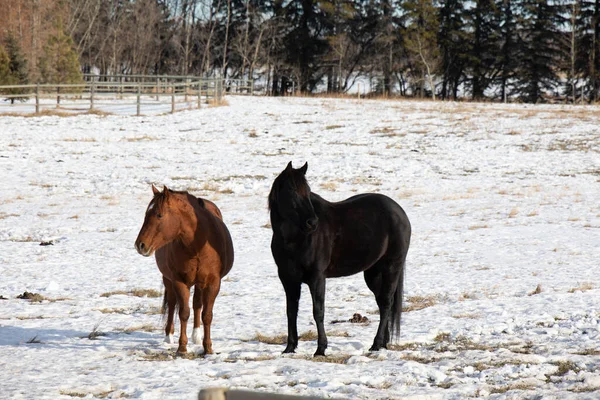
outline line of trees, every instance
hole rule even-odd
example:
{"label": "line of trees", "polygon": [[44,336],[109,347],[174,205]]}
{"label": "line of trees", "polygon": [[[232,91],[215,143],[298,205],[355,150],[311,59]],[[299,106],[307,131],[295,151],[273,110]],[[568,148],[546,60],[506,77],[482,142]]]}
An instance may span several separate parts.
{"label": "line of trees", "polygon": [[[0,0],[0,9],[8,11],[0,15],[0,37],[7,50],[12,39],[28,64],[28,80],[67,79],[58,75],[77,58],[82,72],[97,71],[102,74],[189,74],[230,78],[259,79],[271,94],[284,94],[292,88],[307,93],[318,91],[347,93],[360,78],[376,94],[430,97],[446,99],[516,99],[533,103],[551,98],[573,101],[581,99],[592,102],[600,101],[600,0],[204,0]],[[58,58],[63,59],[63,67],[57,67]],[[0,50],[0,80],[3,73]]]}

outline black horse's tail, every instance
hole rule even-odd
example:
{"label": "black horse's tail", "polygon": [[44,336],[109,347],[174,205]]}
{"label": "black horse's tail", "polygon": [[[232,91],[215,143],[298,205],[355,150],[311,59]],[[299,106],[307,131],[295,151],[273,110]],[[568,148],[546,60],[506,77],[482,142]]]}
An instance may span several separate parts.
{"label": "black horse's tail", "polygon": [[401,320],[403,304],[403,288],[404,284],[405,264],[405,260],[403,260],[401,264],[401,270],[398,278],[397,287],[394,296],[392,307],[391,317],[389,327],[390,339],[399,338],[400,334],[401,326]]}

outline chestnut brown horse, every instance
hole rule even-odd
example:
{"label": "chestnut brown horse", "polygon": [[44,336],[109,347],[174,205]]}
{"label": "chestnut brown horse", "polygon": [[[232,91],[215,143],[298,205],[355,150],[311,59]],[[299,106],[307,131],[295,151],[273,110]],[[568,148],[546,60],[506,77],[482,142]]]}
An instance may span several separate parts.
{"label": "chestnut brown horse", "polygon": [[294,352],[298,344],[297,317],[302,282],[309,286],[313,304],[313,315],[317,326],[318,336],[316,355],[325,355],[327,340],[324,328],[324,307],[326,278],[341,277],[363,272],[367,286],[374,293],[380,314],[379,326],[370,350],[375,351],[386,347],[393,336],[399,334],[401,317],[405,261],[409,247],[411,234],[411,225],[403,209],[392,199],[383,195],[372,193],[360,194],[339,202],[330,202],[311,191],[305,177],[308,165],[295,170],[290,162],[284,171],[275,179],[268,199],[273,233],[271,247],[273,256],[278,268],[278,274],[286,294],[288,326],[288,340],[284,353]]}
{"label": "chestnut brown horse", "polygon": [[165,187],[161,193],[153,184],[154,197],[147,207],[144,223],[135,242],[136,249],[142,256],[149,256],[155,253],[156,262],[162,275],[165,288],[165,303],[168,307],[165,331],[167,343],[171,343],[174,331],[174,314],[177,304],[181,326],[178,353],[186,353],[188,340],[187,335],[187,324],[190,314],[189,299],[191,286],[195,287],[193,296],[194,324],[192,339],[195,344],[200,344],[200,314],[201,312],[204,335],[202,342],[205,354],[213,354],[210,330],[213,314],[213,306],[220,289],[221,279],[231,270],[234,258],[232,240],[229,232],[222,219],[221,212],[215,204],[207,200],[195,197],[187,192],[173,191]]}

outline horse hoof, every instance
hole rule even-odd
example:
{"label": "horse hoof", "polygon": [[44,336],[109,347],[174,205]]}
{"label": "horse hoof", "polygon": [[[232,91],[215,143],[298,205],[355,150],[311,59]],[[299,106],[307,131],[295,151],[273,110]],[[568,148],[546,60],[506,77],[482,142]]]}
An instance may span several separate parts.
{"label": "horse hoof", "polygon": [[175,353],[178,355],[185,355],[187,352],[187,348],[178,348],[177,352]]}
{"label": "horse hoof", "polygon": [[283,354],[290,353],[295,353],[295,349],[293,348],[286,347],[286,349],[282,352]]}
{"label": "horse hoof", "polygon": [[192,338],[192,342],[195,344],[201,344],[202,342],[202,338],[200,330],[200,328],[195,328],[193,329]]}
{"label": "horse hoof", "polygon": [[173,335],[169,335],[165,336],[164,342],[168,344],[173,344],[174,342],[174,340]]}
{"label": "horse hoof", "polygon": [[320,356],[325,356],[325,350],[323,349],[324,350],[317,349],[317,350],[314,354],[313,356],[315,357]]}
{"label": "horse hoof", "polygon": [[378,346],[374,345],[368,350],[372,352],[379,351],[382,347],[383,346]]}

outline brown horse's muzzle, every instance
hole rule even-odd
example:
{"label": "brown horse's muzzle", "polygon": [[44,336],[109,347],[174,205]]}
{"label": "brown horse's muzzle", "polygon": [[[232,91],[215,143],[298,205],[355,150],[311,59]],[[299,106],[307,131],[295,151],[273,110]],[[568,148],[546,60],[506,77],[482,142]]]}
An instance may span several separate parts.
{"label": "brown horse's muzzle", "polygon": [[149,247],[142,241],[138,238],[135,243],[135,247],[139,254],[143,256],[148,257],[152,255],[154,251],[153,249]]}

